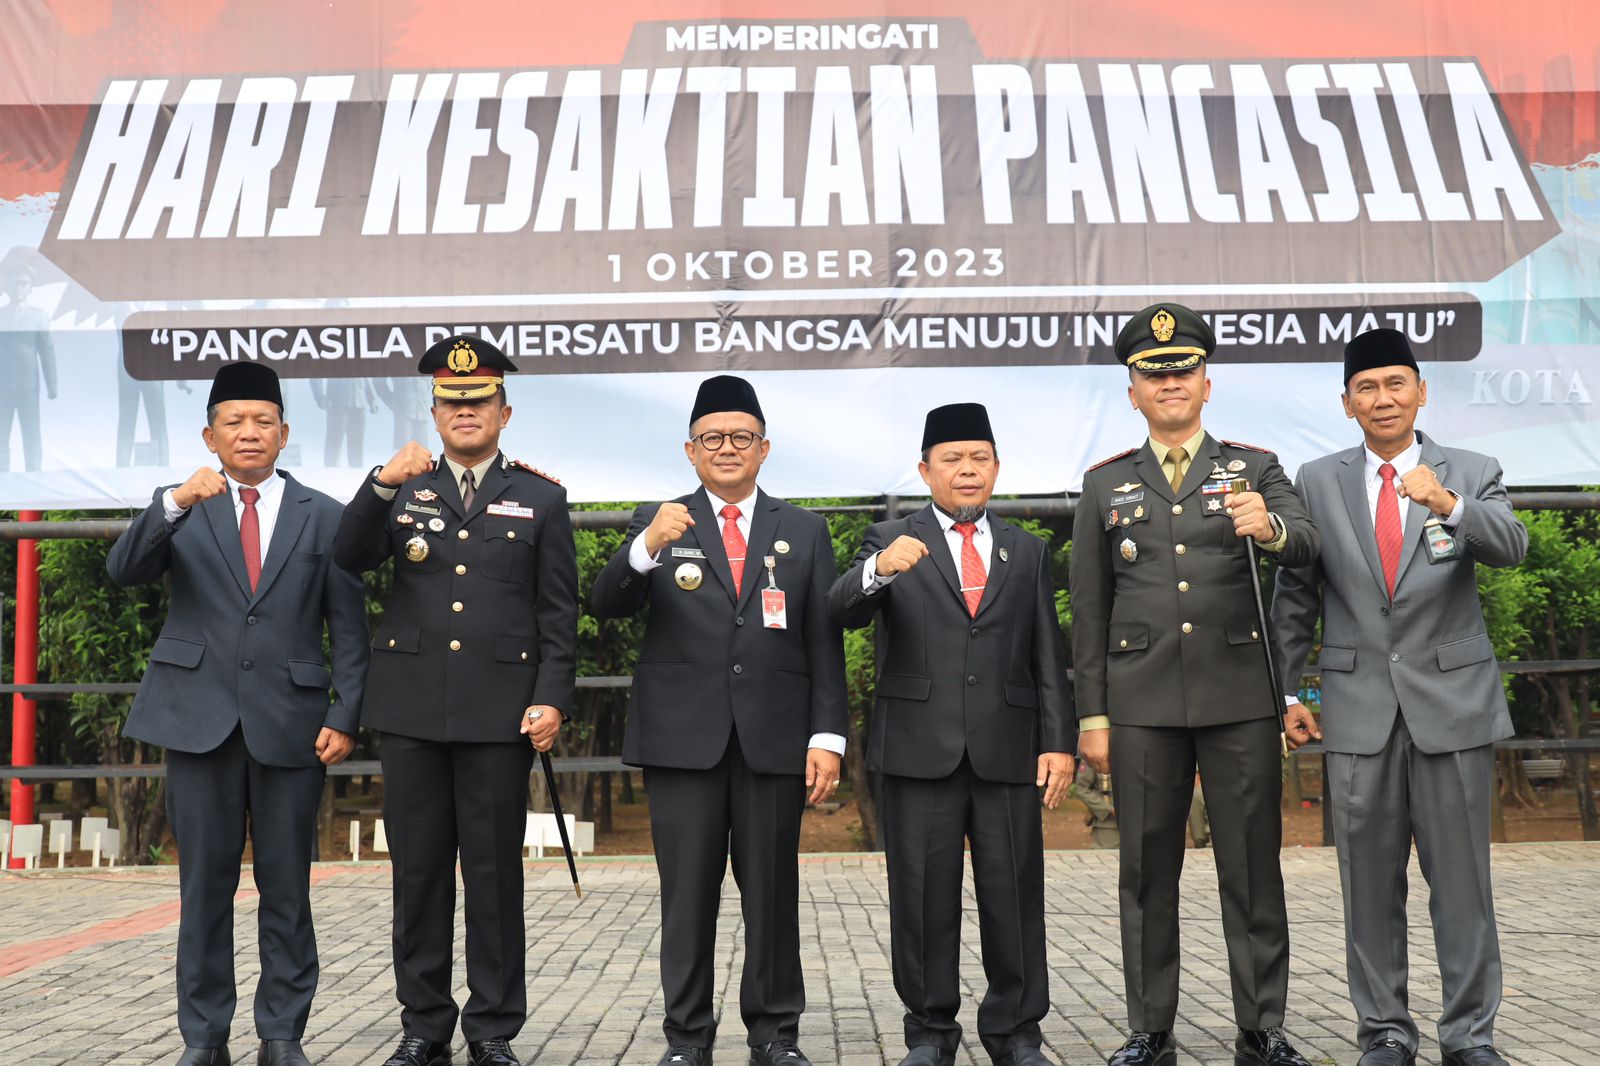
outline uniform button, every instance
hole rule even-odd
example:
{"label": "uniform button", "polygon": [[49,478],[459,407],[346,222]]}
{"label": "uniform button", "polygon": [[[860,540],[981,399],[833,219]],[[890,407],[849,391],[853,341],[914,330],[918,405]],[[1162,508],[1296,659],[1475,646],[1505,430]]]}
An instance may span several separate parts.
{"label": "uniform button", "polygon": [[515,531],[508,531],[506,535],[508,540],[516,540],[516,535]]}
{"label": "uniform button", "polygon": [[459,651],[461,648],[461,644],[459,640],[452,640],[449,646],[451,651]]}
{"label": "uniform button", "polygon": [[528,661],[528,652],[522,652],[520,656],[522,661]]}
{"label": "uniform button", "polygon": [[735,626],[743,626],[745,623],[745,618],[741,616],[736,619]]}
{"label": "uniform button", "polygon": [[1184,555],[1186,552],[1186,545],[1180,543],[1175,546],[1175,553],[1179,555]]}
{"label": "uniform button", "polygon": [[970,635],[973,637],[977,637],[980,635],[980,631],[978,627],[974,627],[970,629]]}
{"label": "uniform button", "polygon": [[1396,662],[1400,661],[1400,657],[1399,653],[1391,653],[1390,658],[1390,662]]}
{"label": "uniform button", "polygon": [[464,529],[459,530],[457,535],[459,540],[467,540],[469,536],[468,530]]}
{"label": "uniform button", "polygon": [[1119,648],[1126,649],[1128,646],[1128,642],[1125,638],[1119,642]]}
{"label": "uniform button", "polygon": [[1384,606],[1380,608],[1380,614],[1385,617],[1390,614],[1389,607]]}
{"label": "uniform button", "polygon": [[1255,630],[1251,630],[1251,639],[1259,639],[1259,632]]}
{"label": "uniform button", "polygon": [[467,571],[465,564],[457,564],[455,568],[455,573],[458,575],[465,575]]}
{"label": "uniform button", "polygon": [[247,625],[253,626],[258,624],[258,620],[257,616],[251,615],[247,617]]}
{"label": "uniform button", "polygon": [[736,664],[732,668],[733,672],[737,675],[742,674],[742,665]]}
{"label": "uniform button", "polygon": [[1181,515],[1184,511],[1182,504],[1174,504],[1171,509],[1173,515]]}
{"label": "uniform button", "polygon": [[1186,634],[1192,633],[1193,629],[1193,625],[1188,622],[1184,622],[1181,627],[1182,631]]}
{"label": "uniform button", "polygon": [[243,670],[253,670],[253,661],[248,659],[243,661],[241,665]]}
{"label": "uniform button", "polygon": [[392,638],[387,641],[388,647],[392,648],[396,647],[396,640]]}
{"label": "uniform button", "polygon": [[973,675],[969,675],[966,680],[966,683],[970,686],[976,686],[978,679]]}
{"label": "uniform button", "polygon": [[1180,581],[1178,584],[1178,589],[1180,592],[1184,592],[1188,591],[1190,587],[1188,581]]}
{"label": "uniform button", "polygon": [[452,610],[458,613],[462,611],[465,605],[460,601],[456,601],[452,603]]}

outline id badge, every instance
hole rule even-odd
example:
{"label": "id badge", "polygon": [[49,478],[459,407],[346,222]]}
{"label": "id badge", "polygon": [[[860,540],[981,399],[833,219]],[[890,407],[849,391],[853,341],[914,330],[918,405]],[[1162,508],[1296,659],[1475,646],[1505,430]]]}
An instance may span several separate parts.
{"label": "id badge", "polygon": [[772,556],[766,556],[763,561],[767,572],[767,586],[761,590],[763,621],[764,628],[786,630],[786,594],[776,584],[775,570],[776,558]]}
{"label": "id badge", "polygon": [[1441,519],[1434,517],[1425,522],[1423,531],[1428,551],[1430,565],[1461,558],[1461,552],[1457,540],[1444,526]]}

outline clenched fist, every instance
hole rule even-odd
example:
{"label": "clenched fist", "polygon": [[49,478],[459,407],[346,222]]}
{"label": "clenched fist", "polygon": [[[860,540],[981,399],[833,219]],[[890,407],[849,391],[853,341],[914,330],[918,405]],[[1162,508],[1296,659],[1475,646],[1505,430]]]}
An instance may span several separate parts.
{"label": "clenched fist", "polygon": [[907,535],[901,535],[886,548],[880,551],[876,559],[875,570],[879,576],[888,576],[909,570],[928,554],[928,548],[920,539]]}
{"label": "clenched fist", "polygon": [[676,502],[667,502],[662,504],[644,533],[646,551],[653,558],[668,544],[678,541],[687,529],[695,524],[686,506]]}
{"label": "clenched fist", "polygon": [[198,503],[227,492],[227,483],[222,473],[215,468],[201,467],[185,482],[173,490],[174,503],[180,508],[186,510]]}
{"label": "clenched fist", "polygon": [[1423,463],[1403,475],[1397,488],[1399,497],[1411,499],[1427,508],[1440,517],[1448,516],[1454,507],[1456,498],[1441,484],[1432,468]]}
{"label": "clenched fist", "polygon": [[431,453],[420,444],[414,441],[409,441],[383,468],[378,475],[378,480],[386,486],[397,487],[412,478],[433,470],[433,458]]}
{"label": "clenched fist", "polygon": [[1270,518],[1265,500],[1259,492],[1247,491],[1240,493],[1228,492],[1224,497],[1224,505],[1233,518],[1236,536],[1241,538],[1252,537],[1261,543],[1270,543],[1279,535]]}

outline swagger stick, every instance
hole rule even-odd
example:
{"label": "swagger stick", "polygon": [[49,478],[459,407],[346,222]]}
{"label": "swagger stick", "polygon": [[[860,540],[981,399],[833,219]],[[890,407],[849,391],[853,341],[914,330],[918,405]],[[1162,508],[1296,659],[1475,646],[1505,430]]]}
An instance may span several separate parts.
{"label": "swagger stick", "polygon": [[576,895],[581,899],[582,892],[572,846],[566,826],[556,783],[551,757],[548,751],[540,751],[540,757],[559,833]]}
{"label": "swagger stick", "polygon": [[[1281,686],[1274,652],[1272,634],[1262,592],[1255,538],[1246,536],[1247,556],[1259,630],[1262,636],[1262,645],[1267,669],[1272,701],[1280,721],[1282,751],[1286,758],[1288,753],[1285,695]],[[1229,490],[1235,494],[1250,491],[1250,482],[1246,479],[1233,479]]]}

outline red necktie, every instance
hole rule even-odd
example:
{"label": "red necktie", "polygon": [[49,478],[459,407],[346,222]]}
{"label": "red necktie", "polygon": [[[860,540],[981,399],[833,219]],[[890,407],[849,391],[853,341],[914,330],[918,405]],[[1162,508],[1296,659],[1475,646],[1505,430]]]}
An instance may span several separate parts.
{"label": "red necktie", "polygon": [[974,544],[975,522],[956,522],[953,527],[962,536],[961,555],[961,587],[970,615],[976,617],[986,583],[986,572],[981,558]]}
{"label": "red necktie", "polygon": [[259,517],[255,506],[260,497],[259,490],[249,487],[240,487],[238,496],[245,506],[240,521],[240,535],[246,569],[252,593],[256,590],[261,571],[261,561]]}
{"label": "red necktie", "polygon": [[1382,567],[1389,595],[1392,600],[1394,594],[1403,539],[1397,497],[1394,484],[1396,470],[1390,463],[1384,463],[1378,471],[1384,483],[1379,491],[1375,520],[1375,533]]}
{"label": "red necktie", "polygon": [[745,539],[739,530],[737,523],[740,511],[737,506],[729,504],[724,506],[719,513],[725,521],[722,533],[723,544],[728,560],[733,579],[736,598],[740,595],[742,587],[742,574],[744,569],[747,547]]}

